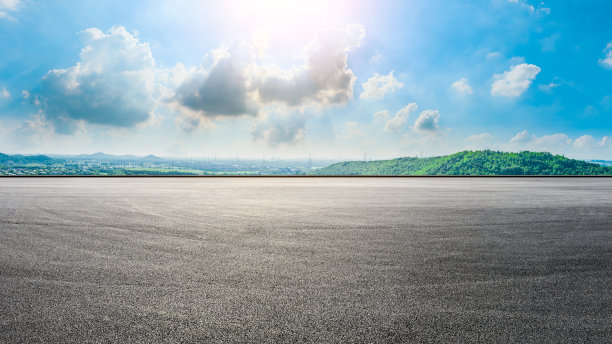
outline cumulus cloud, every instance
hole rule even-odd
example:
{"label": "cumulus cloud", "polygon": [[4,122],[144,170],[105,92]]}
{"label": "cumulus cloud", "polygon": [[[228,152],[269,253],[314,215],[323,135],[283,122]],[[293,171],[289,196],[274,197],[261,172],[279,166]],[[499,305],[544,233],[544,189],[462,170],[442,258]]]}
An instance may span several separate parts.
{"label": "cumulus cloud", "polygon": [[426,110],[421,113],[417,119],[414,124],[414,131],[431,132],[436,132],[440,129],[438,124],[440,115],[438,110]]}
{"label": "cumulus cloud", "polygon": [[544,135],[540,137],[536,137],[532,140],[533,144],[538,146],[553,147],[558,147],[570,144],[573,142],[566,134],[560,133],[556,134],[548,135]]}
{"label": "cumulus cloud", "polygon": [[524,131],[517,133],[511,140],[512,143],[525,143],[535,139],[535,136],[534,135],[530,135],[527,130],[524,130]]}
{"label": "cumulus cloud", "polygon": [[5,88],[7,87],[3,87],[1,91],[0,92],[0,98],[2,98],[7,99],[11,97],[10,92]]}
{"label": "cumulus cloud", "polygon": [[403,84],[393,77],[393,70],[388,75],[384,75],[376,74],[372,77],[362,84],[363,91],[360,95],[360,99],[380,99],[387,94],[395,91],[403,87]]}
{"label": "cumulus cloud", "polygon": [[385,130],[391,132],[400,132],[405,126],[411,113],[417,110],[418,107],[416,103],[411,103],[406,106],[398,111],[392,118],[388,119],[385,125]]}
{"label": "cumulus cloud", "polygon": [[[188,130],[210,124],[211,119],[245,116],[257,116],[271,108],[280,112],[282,107],[299,107],[312,106],[323,107],[345,103],[352,97],[355,75],[347,66],[347,55],[350,50],[360,45],[365,33],[363,26],[356,24],[343,29],[327,29],[317,33],[315,37],[303,51],[304,63],[288,69],[282,69],[274,65],[261,65],[256,58],[264,53],[269,40],[265,33],[255,35],[252,42],[236,42],[229,47],[225,47],[212,52],[204,61],[213,61],[207,65],[203,65],[191,70],[183,70],[184,74],[170,102],[178,108],[183,116],[178,122],[181,127]],[[289,137],[300,137],[284,132],[287,121],[274,126],[270,118],[257,127],[253,132],[255,138],[262,139],[271,144],[297,141],[285,139]],[[294,121],[290,128],[299,128]]]}
{"label": "cumulus cloud", "polygon": [[347,64],[347,53],[352,49],[359,46],[365,34],[365,28],[359,24],[349,25],[346,29],[328,29],[318,32],[315,38],[304,51],[305,61],[304,65],[286,70],[268,66],[260,66],[257,70],[258,75],[254,83],[261,103],[279,103],[289,106],[299,106],[311,104],[319,106],[326,106],[346,103],[351,98],[356,77]]}
{"label": "cumulus cloud", "polygon": [[499,96],[515,98],[523,94],[528,88],[541,70],[538,66],[525,63],[512,66],[510,70],[503,73],[494,75],[494,81],[491,88],[491,94],[494,96]]}
{"label": "cumulus cloud", "polygon": [[600,59],[599,62],[603,65],[608,68],[612,68],[612,42],[609,42],[604,50],[603,49],[604,54],[606,54],[604,58]]}
{"label": "cumulus cloud", "polygon": [[206,117],[227,117],[245,115],[257,115],[257,108],[249,96],[250,90],[248,84],[247,70],[250,62],[248,53],[244,52],[244,47],[238,46],[230,50],[223,49],[213,53],[213,67],[208,71],[202,66],[189,75],[176,91],[175,99],[182,108]]}
{"label": "cumulus cloud", "polygon": [[98,124],[119,127],[131,127],[147,121],[155,108],[158,89],[156,78],[155,62],[148,43],[142,43],[133,35],[126,31],[124,27],[118,26],[110,29],[107,34],[93,27],[80,33],[85,47],[81,50],[79,63],[66,69],[51,70],[43,77],[40,98],[42,108],[47,120],[53,124],[56,132],[66,134],[73,133],[80,123]]}
{"label": "cumulus cloud", "polygon": [[606,147],[608,144],[609,140],[607,136],[605,136],[600,140],[599,141],[594,138],[590,135],[584,135],[574,140],[573,145],[574,147],[579,149],[590,148],[597,148]]}
{"label": "cumulus cloud", "polygon": [[262,141],[269,146],[275,147],[285,145],[295,145],[302,141],[305,135],[305,120],[299,116],[270,116],[266,121],[258,122],[251,132],[255,141]]}
{"label": "cumulus cloud", "polygon": [[573,138],[564,133],[560,133],[538,136],[531,134],[526,130],[524,130],[515,135],[508,144],[501,144],[499,148],[506,150],[527,150],[541,152],[549,152],[553,154],[561,154],[570,156],[575,159],[591,159],[595,158],[599,159],[606,158],[610,155],[611,146],[609,136],[604,136],[598,139],[590,135],[583,135],[577,138]]}
{"label": "cumulus cloud", "polygon": [[540,137],[531,134],[526,130],[516,134],[510,141],[513,144],[526,148],[556,152],[565,148],[573,142],[566,134],[561,133],[539,136]]}
{"label": "cumulus cloud", "polygon": [[454,82],[453,82],[452,86],[459,94],[464,95],[470,95],[474,92],[473,91],[471,87],[467,78],[461,78],[461,79]]}
{"label": "cumulus cloud", "polygon": [[510,145],[501,147],[504,149],[517,150],[546,151],[555,154],[568,154],[573,157],[578,158],[600,158],[603,156],[609,156],[611,146],[609,136],[604,136],[599,139],[587,134],[576,138],[571,138],[566,134],[560,133],[538,136],[531,134],[526,130],[519,133],[510,140]]}

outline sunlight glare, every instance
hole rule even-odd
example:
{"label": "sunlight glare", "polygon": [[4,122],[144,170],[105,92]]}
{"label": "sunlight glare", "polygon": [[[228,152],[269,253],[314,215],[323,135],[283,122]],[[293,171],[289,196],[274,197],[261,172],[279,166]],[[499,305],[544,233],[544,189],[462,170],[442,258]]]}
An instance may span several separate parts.
{"label": "sunlight glare", "polygon": [[261,0],[257,1],[241,0],[233,0],[226,3],[228,17],[233,23],[249,33],[264,28],[271,30],[273,35],[289,35],[298,38],[302,36],[311,36],[313,32],[323,27],[345,25],[348,19],[347,14],[351,9],[350,2],[341,0],[332,1],[318,0],[305,1],[295,0]]}

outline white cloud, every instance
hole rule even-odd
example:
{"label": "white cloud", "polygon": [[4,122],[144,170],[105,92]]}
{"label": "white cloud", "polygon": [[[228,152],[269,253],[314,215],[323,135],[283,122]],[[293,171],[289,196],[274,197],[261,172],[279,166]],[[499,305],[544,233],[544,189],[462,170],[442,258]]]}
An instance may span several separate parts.
{"label": "white cloud", "polygon": [[304,65],[292,68],[288,70],[282,70],[274,66],[260,66],[256,68],[257,76],[253,82],[254,87],[257,91],[259,102],[263,104],[272,103],[279,103],[288,106],[298,106],[313,105],[322,107],[346,103],[352,96],[354,84],[356,77],[347,64],[347,53],[352,49],[360,46],[362,40],[365,35],[365,28],[359,24],[349,25],[346,29],[326,29],[318,32],[314,39],[304,51],[305,59]]}
{"label": "white cloud", "polygon": [[40,152],[41,147],[47,149],[50,147],[83,147],[92,140],[88,135],[86,130],[83,125],[79,125],[74,134],[69,136],[65,135],[58,135],[49,121],[46,119],[43,111],[39,110],[37,114],[32,114],[29,119],[22,122],[16,127],[11,128],[7,135],[8,139],[7,143],[13,150],[35,152]]}
{"label": "white cloud", "polygon": [[603,51],[606,55],[605,57],[599,60],[600,63],[606,67],[611,68],[612,68],[612,42],[609,42],[606,47]]}
{"label": "white cloud", "polygon": [[560,133],[545,135],[539,137],[531,134],[526,130],[515,135],[510,141],[515,147],[519,147],[522,149],[536,150],[538,151],[563,152],[574,142],[566,134]]}
{"label": "white cloud", "polygon": [[252,36],[252,40],[253,46],[256,52],[257,56],[261,58],[264,57],[266,51],[270,43],[271,37],[271,31],[268,29],[259,29],[254,32]]}
{"label": "white cloud", "polygon": [[14,11],[15,11],[19,8],[21,4],[21,0],[0,0],[0,19],[4,19],[12,21],[16,21],[16,19],[9,14],[9,12]]}
{"label": "white cloud", "polygon": [[305,120],[300,116],[295,115],[293,116],[271,116],[266,121],[258,122],[251,132],[252,135],[255,141],[262,141],[267,145],[273,147],[284,145],[295,145],[301,142],[305,136]]}
{"label": "white cloud", "polygon": [[518,97],[526,91],[541,70],[538,66],[530,64],[523,63],[521,64],[512,66],[510,70],[503,73],[494,75],[494,81],[491,88],[491,93],[493,96],[514,97]]}
{"label": "white cloud", "polygon": [[11,21],[15,21],[15,18],[13,17],[5,11],[0,11],[0,19],[3,19]]}
{"label": "white cloud", "polygon": [[401,109],[391,118],[385,123],[385,130],[391,132],[400,132],[404,127],[411,113],[417,110],[418,107],[416,103],[411,103]]}
{"label": "white cloud", "polygon": [[19,5],[21,1],[19,0],[0,0],[0,9],[9,10],[16,10]]}
{"label": "white cloud", "polygon": [[[269,42],[269,33],[261,32],[252,37],[252,42],[241,41],[235,42],[229,47],[223,47],[214,51],[205,57],[204,62],[200,67],[187,70],[183,67],[173,74],[181,75],[174,95],[170,98],[170,103],[180,114],[175,121],[182,128],[188,131],[212,127],[215,119],[245,116],[254,116],[258,121],[251,132],[254,140],[263,142],[270,146],[293,145],[301,141],[305,133],[305,119],[286,115],[292,108],[297,107],[303,112],[304,108],[310,106],[321,108],[345,103],[352,97],[354,84],[356,77],[347,65],[348,51],[360,45],[365,33],[363,26],[356,24],[343,29],[327,29],[320,31],[303,51],[304,63],[287,69],[282,69],[275,65],[261,65],[257,57],[262,57]],[[272,111],[285,115],[266,116]]]}
{"label": "white cloud", "polygon": [[493,137],[488,133],[480,133],[482,134],[478,134],[470,135],[465,141],[478,143],[489,140]]}
{"label": "white cloud", "polygon": [[440,115],[438,110],[426,110],[421,113],[417,119],[414,124],[414,130],[424,132],[436,132],[440,129],[438,124]]}
{"label": "white cloud", "polygon": [[388,75],[384,75],[376,74],[372,77],[362,84],[363,91],[360,95],[360,99],[380,99],[387,94],[395,91],[403,87],[403,84],[393,77],[393,70]]}
{"label": "white cloud", "polygon": [[461,78],[461,79],[454,82],[453,82],[452,86],[459,94],[464,95],[470,95],[474,92],[473,91],[471,87],[467,78]]}
{"label": "white cloud", "polygon": [[511,139],[511,143],[525,143],[535,139],[535,136],[534,135],[530,135],[527,130],[525,130],[523,131],[518,133]]}
{"label": "white cloud", "polygon": [[66,69],[50,70],[42,80],[40,99],[45,118],[53,124],[56,132],[66,134],[73,133],[81,123],[98,124],[119,127],[131,127],[149,120],[156,105],[159,91],[154,60],[148,43],[142,43],[122,26],[111,28],[107,34],[93,27],[80,33],[85,46],[81,51],[79,63]]}
{"label": "white cloud", "polygon": [[533,13],[535,10],[534,6],[531,5],[524,1],[520,0],[508,0],[508,2],[512,3],[517,4]]}
{"label": "white cloud", "polygon": [[21,92],[24,99],[28,99],[30,96],[30,92],[26,90],[22,90],[22,92]]}
{"label": "white cloud", "polygon": [[379,111],[373,114],[373,118],[376,120],[386,120],[390,118],[390,115],[388,111],[386,110],[381,110],[383,111]]}
{"label": "white cloud", "polygon": [[358,139],[363,140],[367,138],[367,135],[359,128],[359,124],[358,123],[353,121],[348,121],[350,122],[345,122],[344,126],[344,130],[338,136],[339,138],[348,139]]}
{"label": "white cloud", "polygon": [[507,150],[519,150],[542,151],[549,152],[555,154],[566,154],[575,158],[605,158],[609,157],[610,147],[611,149],[610,141],[608,136],[604,136],[599,140],[590,135],[583,135],[574,139],[563,133],[559,133],[548,135],[537,136],[529,133],[526,130],[519,133],[510,140],[510,145],[503,145],[499,148]]}
{"label": "white cloud", "polygon": [[537,10],[538,13],[542,13],[546,15],[550,15],[551,11],[551,9],[547,7],[544,7],[544,2],[540,2],[540,4]]}
{"label": "white cloud", "polygon": [[[173,102],[182,113],[188,117],[185,122],[189,128],[202,122],[198,117],[207,118],[235,117],[245,115],[256,116],[269,106],[280,112],[278,106],[293,107],[315,106],[322,107],[346,103],[352,97],[355,75],[347,66],[347,53],[352,49],[359,46],[365,34],[363,26],[356,24],[343,29],[327,29],[319,32],[303,52],[305,63],[288,69],[282,69],[274,65],[259,65],[255,57],[262,55],[270,39],[265,32],[256,34],[253,42],[238,42],[227,48],[218,49],[210,54],[207,60],[213,60],[210,66],[201,66],[186,73],[173,98]],[[280,130],[269,131],[272,138]],[[258,137],[263,137],[263,131],[256,131]]]}
{"label": "white cloud", "polygon": [[372,64],[380,64],[381,61],[383,57],[382,54],[378,53],[370,57],[369,62]]}
{"label": "white cloud", "polygon": [[10,98],[11,97],[10,92],[5,88],[7,87],[3,87],[0,93],[0,97],[6,99]]}
{"label": "white cloud", "polygon": [[552,81],[549,84],[545,85],[539,85],[538,88],[539,89],[542,91],[549,93],[555,88],[556,88],[562,85],[562,83],[554,81],[558,78],[554,78],[556,79]]}
{"label": "white cloud", "polygon": [[560,133],[549,135],[544,135],[540,137],[536,137],[531,141],[535,146],[552,147],[560,147],[571,144],[572,140],[566,134]]}
{"label": "white cloud", "polygon": [[598,141],[590,135],[584,135],[574,140],[573,145],[576,148],[580,149],[591,148],[595,148],[606,147],[608,144],[609,140],[607,136],[605,136],[599,141]]}

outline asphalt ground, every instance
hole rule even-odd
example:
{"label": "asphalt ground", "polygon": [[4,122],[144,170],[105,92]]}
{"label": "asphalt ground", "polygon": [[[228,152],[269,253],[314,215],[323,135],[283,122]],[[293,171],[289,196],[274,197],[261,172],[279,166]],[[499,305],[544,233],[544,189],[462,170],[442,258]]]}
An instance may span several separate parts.
{"label": "asphalt ground", "polygon": [[0,343],[313,342],[325,343],[372,342],[611,343],[612,335],[612,179],[566,178],[303,178],[250,178],[0,178]]}

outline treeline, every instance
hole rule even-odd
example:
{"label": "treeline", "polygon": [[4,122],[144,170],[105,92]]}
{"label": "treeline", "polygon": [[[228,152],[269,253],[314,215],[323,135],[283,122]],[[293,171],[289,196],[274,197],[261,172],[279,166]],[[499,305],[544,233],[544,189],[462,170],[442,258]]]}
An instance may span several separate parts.
{"label": "treeline", "polygon": [[526,151],[518,153],[513,153],[486,150],[482,151],[465,151],[446,156],[426,158],[413,158],[409,157],[390,160],[370,161],[353,161],[337,163],[318,170],[316,175],[612,175],[612,168],[579,160],[569,159],[563,156],[542,152],[532,152]]}

